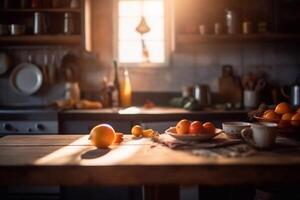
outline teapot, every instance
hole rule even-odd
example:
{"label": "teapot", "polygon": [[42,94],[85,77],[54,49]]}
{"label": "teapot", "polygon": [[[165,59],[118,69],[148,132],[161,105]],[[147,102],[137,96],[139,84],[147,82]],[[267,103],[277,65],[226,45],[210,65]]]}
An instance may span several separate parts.
{"label": "teapot", "polygon": [[288,93],[286,92],[284,87],[281,88],[281,92],[284,97],[290,99],[290,102],[292,106],[300,106],[300,75],[296,80],[296,81],[293,85],[289,87],[290,89],[290,93]]}

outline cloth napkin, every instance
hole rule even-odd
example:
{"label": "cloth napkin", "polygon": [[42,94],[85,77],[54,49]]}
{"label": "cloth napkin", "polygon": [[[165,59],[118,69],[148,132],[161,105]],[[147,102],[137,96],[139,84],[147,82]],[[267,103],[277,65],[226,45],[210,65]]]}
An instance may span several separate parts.
{"label": "cloth napkin", "polygon": [[219,134],[219,135],[212,139],[204,142],[187,141],[183,141],[175,138],[166,133],[159,135],[159,137],[158,142],[165,145],[166,146],[173,149],[208,149],[222,147],[239,144],[243,141],[239,139],[231,139],[227,137],[224,133]]}

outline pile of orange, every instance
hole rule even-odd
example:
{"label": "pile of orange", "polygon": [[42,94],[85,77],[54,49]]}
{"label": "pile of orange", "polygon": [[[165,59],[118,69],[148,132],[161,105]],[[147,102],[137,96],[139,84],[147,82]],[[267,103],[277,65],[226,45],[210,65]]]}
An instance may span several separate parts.
{"label": "pile of orange", "polygon": [[292,108],[288,103],[284,102],[277,104],[274,110],[270,109],[265,111],[262,116],[265,121],[267,121],[279,123],[279,126],[282,127],[287,127],[291,125],[296,127],[300,127],[300,108],[298,108],[295,112]]}
{"label": "pile of orange", "polygon": [[148,129],[144,130],[140,125],[134,125],[131,130],[131,133],[135,138],[142,137],[150,138],[154,137],[155,133],[156,132],[152,129]]}
{"label": "pile of orange", "polygon": [[123,140],[123,135],[124,134],[115,132],[115,131],[112,126],[111,126],[107,124],[102,124],[95,126],[90,132],[90,138],[89,138],[92,144],[98,148],[108,148],[110,145],[115,144],[120,144]]}
{"label": "pile of orange", "polygon": [[199,121],[194,121],[190,122],[190,121],[186,119],[181,119],[176,125],[176,133],[179,134],[215,134],[215,126],[212,122],[208,122],[202,123]]}

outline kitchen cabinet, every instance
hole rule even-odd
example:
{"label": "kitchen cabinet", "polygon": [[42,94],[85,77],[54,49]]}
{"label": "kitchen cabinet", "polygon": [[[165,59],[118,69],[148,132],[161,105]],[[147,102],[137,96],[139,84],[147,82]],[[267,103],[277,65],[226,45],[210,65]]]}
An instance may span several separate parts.
{"label": "kitchen cabinet", "polygon": [[182,119],[209,121],[213,122],[217,127],[221,127],[223,121],[247,121],[247,110],[242,110],[226,111],[220,110],[190,111],[179,108],[161,107],[157,107],[150,109],[135,107],[124,109],[117,111],[111,108],[92,110],[68,110],[59,112],[58,116],[59,126],[59,132],[63,134],[78,134],[76,133],[86,134],[96,125],[103,123],[107,123],[113,126],[118,132],[122,132],[126,134],[130,134],[132,125],[140,124],[145,128],[151,128],[163,133],[169,126],[175,126],[178,121]]}
{"label": "kitchen cabinet", "polygon": [[77,133],[84,134],[89,134],[90,130],[97,125],[104,123],[106,124],[110,124],[116,131],[126,133],[130,132],[131,127],[131,123],[129,122],[125,122],[115,121],[111,119],[107,119],[106,121],[98,120],[87,120],[83,119],[85,120],[71,120],[61,121],[60,124],[60,132],[64,134],[79,134]]}
{"label": "kitchen cabinet", "polygon": [[[289,1],[281,0],[271,0],[255,1],[247,0],[243,1],[233,0],[188,0],[183,2],[179,0],[175,0],[175,33],[176,45],[180,46],[182,45],[200,43],[232,43],[275,42],[300,42],[299,29],[300,21],[299,12],[300,2],[293,0]],[[235,11],[239,30],[237,34],[227,34],[226,9],[233,10]],[[250,22],[250,31],[246,34],[243,33],[243,27],[245,22]],[[200,25],[204,26],[205,33],[200,34]],[[220,33],[215,33],[215,24],[218,23],[218,28]]]}
{"label": "kitchen cabinet", "polygon": [[[91,0],[78,0],[76,7],[72,7],[71,2],[73,1],[60,1],[63,2],[70,2],[67,4],[65,3],[55,7],[54,0],[50,0],[48,5],[43,5],[43,4],[36,8],[32,8],[33,5],[28,5],[24,7],[19,6],[20,2],[12,4],[8,7],[4,7],[4,4],[0,10],[0,24],[5,25],[17,24],[25,26],[25,33],[18,35],[12,35],[11,33],[0,35],[0,44],[8,46],[9,45],[71,45],[80,46],[89,51],[91,50],[91,33],[90,28]],[[34,33],[34,28],[37,23],[35,18],[37,13],[41,16],[38,20],[43,30],[39,33]],[[67,25],[73,31],[66,31]]]}

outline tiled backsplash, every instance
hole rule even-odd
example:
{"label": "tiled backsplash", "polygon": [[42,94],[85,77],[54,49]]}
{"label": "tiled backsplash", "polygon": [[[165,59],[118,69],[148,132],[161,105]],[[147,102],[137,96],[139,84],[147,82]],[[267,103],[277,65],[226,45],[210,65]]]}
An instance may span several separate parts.
{"label": "tiled backsplash", "polygon": [[193,45],[182,47],[180,51],[173,52],[171,59],[171,66],[163,68],[129,68],[130,76],[134,91],[180,91],[182,86],[187,85],[192,85],[196,83],[205,83],[210,85],[212,92],[218,92],[218,79],[221,75],[222,65],[232,65],[236,75],[240,76],[250,71],[254,72],[259,71],[264,71],[269,75],[270,79],[280,84],[291,84],[300,74],[300,48],[297,44],[269,43],[247,43],[243,44],[223,43],[221,44],[205,44]]}
{"label": "tiled backsplash", "polygon": [[[181,47],[171,55],[170,66],[166,67],[139,68],[135,67],[129,68],[130,77],[132,86],[134,92],[180,92],[182,87],[186,85],[192,85],[197,83],[208,84],[213,92],[218,92],[218,79],[221,75],[222,65],[232,65],[236,75],[240,76],[250,71],[254,72],[262,70],[268,73],[271,80],[281,85],[293,83],[298,75],[300,77],[300,48],[295,44],[288,44],[276,43],[277,44],[266,43],[240,44],[226,43],[220,44],[206,44],[192,45]],[[0,103],[4,103],[12,99],[17,100],[17,103],[28,102],[35,104],[50,102],[63,96],[63,87],[62,83],[56,85],[47,89],[45,88],[37,94],[26,98],[15,93],[11,90],[7,75],[0,78],[0,84],[1,94]],[[113,80],[111,68],[97,64],[86,64],[81,74],[81,90],[85,93],[99,91],[101,79],[106,75],[109,81]],[[42,65],[42,57],[45,52],[49,54],[52,51],[56,52],[59,64],[61,58],[68,50],[57,47],[53,49],[36,49],[15,51],[14,64],[17,64],[25,60],[29,52],[33,54],[33,62]]]}

